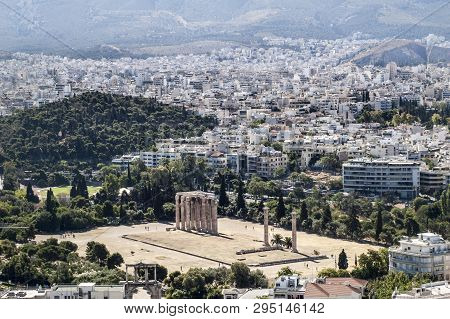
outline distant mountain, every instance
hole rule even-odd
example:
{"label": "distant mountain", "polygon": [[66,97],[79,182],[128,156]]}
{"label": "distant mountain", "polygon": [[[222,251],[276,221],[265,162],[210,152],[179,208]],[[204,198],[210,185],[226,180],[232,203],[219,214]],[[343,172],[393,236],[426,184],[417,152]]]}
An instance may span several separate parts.
{"label": "distant mountain", "polygon": [[[353,58],[353,62],[359,65],[377,65],[384,66],[390,62],[394,62],[400,66],[426,64],[427,62],[427,51],[426,46],[413,41],[403,40],[397,40],[381,47],[368,50],[360,54]],[[433,63],[443,62],[444,63],[450,63],[450,49],[436,46],[434,46],[431,51],[430,57],[428,62]]]}
{"label": "distant mountain", "polygon": [[[41,30],[46,30],[68,45],[77,49],[91,49],[104,44],[127,49],[163,45],[176,45],[199,41],[236,41],[244,43],[255,43],[261,34],[270,34],[289,37],[330,38],[345,37],[358,31],[377,37],[391,36],[403,31],[443,4],[445,0],[307,0],[116,0],[3,0],[6,4],[19,13],[23,18],[0,3],[0,49],[59,52],[68,50],[61,44],[50,37]],[[421,37],[430,33],[450,37],[450,6],[446,6],[405,34],[406,38]]]}

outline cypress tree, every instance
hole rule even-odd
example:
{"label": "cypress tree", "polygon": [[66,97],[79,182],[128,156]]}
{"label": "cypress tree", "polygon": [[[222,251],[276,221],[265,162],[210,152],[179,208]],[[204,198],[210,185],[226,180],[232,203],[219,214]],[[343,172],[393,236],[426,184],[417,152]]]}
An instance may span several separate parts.
{"label": "cypress tree", "polygon": [[27,185],[26,194],[26,200],[31,203],[38,203],[39,201],[39,197],[33,193],[35,192],[33,191],[31,182],[29,181]]}
{"label": "cypress tree", "polygon": [[341,253],[339,254],[338,265],[339,269],[344,269],[344,270],[348,268],[348,259],[344,249],[343,249]]}
{"label": "cypress tree", "polygon": [[447,190],[443,191],[440,198],[440,204],[442,212],[442,213],[445,217],[448,214],[450,214],[450,187],[448,187]]}
{"label": "cypress tree", "polygon": [[285,207],[283,195],[280,193],[278,200],[278,204],[276,210],[276,215],[277,221],[280,221],[284,216],[285,218],[286,212],[286,207]]}
{"label": "cypress tree", "polygon": [[349,213],[349,218],[347,226],[347,231],[351,238],[354,239],[357,234],[359,233],[361,226],[354,204],[351,208],[350,215]]}
{"label": "cypress tree", "polygon": [[243,183],[239,178],[238,185],[238,192],[236,202],[236,207],[238,212],[242,212],[240,213],[244,215],[240,217],[242,217],[245,218],[247,214],[247,209],[245,200],[244,195],[244,190]]}
{"label": "cypress tree", "polygon": [[126,221],[127,215],[126,210],[123,205],[123,204],[120,205],[119,214],[120,222],[123,223],[127,222]]}
{"label": "cypress tree", "polygon": [[56,210],[59,205],[59,204],[54,196],[52,189],[50,188],[47,192],[46,204],[45,207],[47,211],[53,214],[57,213],[56,212]]}
{"label": "cypress tree", "polygon": [[77,188],[77,192],[78,196],[81,196],[87,199],[89,198],[89,195],[85,177],[83,175],[79,175],[78,179]]}
{"label": "cypress tree", "polygon": [[381,232],[382,232],[383,226],[382,213],[380,208],[377,212],[376,226],[375,233],[375,240],[379,241]]}
{"label": "cypress tree", "polygon": [[322,231],[326,229],[329,223],[332,222],[332,217],[331,210],[329,205],[327,205],[324,210],[323,213],[321,221],[321,227]]}
{"label": "cypress tree", "polygon": [[132,186],[132,181],[130,168],[130,164],[128,162],[127,169],[127,186],[130,187]]}
{"label": "cypress tree", "polygon": [[70,198],[72,199],[78,196],[78,193],[75,185],[72,185],[70,192]]}
{"label": "cypress tree", "polygon": [[219,206],[221,207],[225,207],[229,206],[229,199],[227,194],[226,191],[225,177],[224,175],[220,175],[221,181],[219,197]]}
{"label": "cypress tree", "polygon": [[307,206],[305,201],[302,201],[301,205],[299,221],[300,221],[300,225],[301,224],[306,220],[310,217],[309,216]]}

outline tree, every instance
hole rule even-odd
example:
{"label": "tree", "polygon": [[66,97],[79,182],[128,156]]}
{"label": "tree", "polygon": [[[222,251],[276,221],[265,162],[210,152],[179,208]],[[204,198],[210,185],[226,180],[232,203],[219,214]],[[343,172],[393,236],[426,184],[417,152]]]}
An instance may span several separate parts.
{"label": "tree", "polygon": [[407,216],[405,223],[406,231],[406,235],[409,237],[411,237],[418,234],[420,231],[420,226],[415,219],[411,216],[409,216],[408,218]]}
{"label": "tree", "polygon": [[56,267],[56,271],[54,275],[52,276],[50,280],[52,283],[59,284],[71,284],[74,278],[72,271],[68,263],[64,262],[59,262]]}
{"label": "tree", "polygon": [[343,248],[340,254],[339,253],[338,264],[338,268],[346,270],[348,267],[348,259],[344,249]]}
{"label": "tree", "polygon": [[292,239],[291,237],[285,237],[283,241],[284,246],[288,249],[292,248],[293,244]]}
{"label": "tree", "polygon": [[127,221],[127,213],[125,208],[123,204],[121,204],[119,210],[119,218],[121,223],[126,223]]}
{"label": "tree", "polygon": [[102,212],[103,217],[114,217],[114,207],[111,201],[108,200],[104,203],[103,207]]}
{"label": "tree", "polygon": [[79,174],[77,178],[77,184],[76,188],[77,196],[81,196],[85,198],[89,198],[89,195],[85,177],[83,175]]}
{"label": "tree", "polygon": [[60,227],[60,221],[56,214],[46,211],[42,211],[40,212],[39,212],[36,218],[35,225],[36,229],[42,231],[51,233],[54,232],[58,231]]}
{"label": "tree", "polygon": [[440,204],[442,212],[443,215],[446,216],[450,215],[450,185],[447,189],[442,192],[440,199]]}
{"label": "tree", "polygon": [[26,192],[26,200],[31,203],[39,203],[39,197],[36,195],[35,194],[32,187],[31,182],[28,182]]}
{"label": "tree", "polygon": [[347,225],[347,232],[349,236],[353,239],[357,237],[359,234],[361,229],[361,225],[357,214],[356,207],[354,203],[351,204],[350,212],[348,218]]}
{"label": "tree", "polygon": [[378,209],[377,212],[376,222],[375,233],[375,240],[378,241],[379,241],[380,237],[381,232],[382,234],[383,228],[383,224],[382,213],[381,209]]}
{"label": "tree", "polygon": [[3,165],[3,189],[6,190],[15,191],[20,188],[19,187],[18,176],[17,169],[14,163],[10,162],[5,162]]}
{"label": "tree", "polygon": [[278,198],[278,202],[276,210],[276,218],[279,223],[281,219],[286,216],[286,207],[285,207],[283,195],[282,196],[281,192]]}
{"label": "tree", "polygon": [[299,275],[302,274],[293,270],[288,266],[285,266],[280,269],[277,274],[277,277],[286,276]]}
{"label": "tree", "polygon": [[127,168],[127,186],[130,187],[133,185],[131,174],[130,165],[130,163],[128,163]]}
{"label": "tree", "polygon": [[105,178],[102,188],[105,190],[106,194],[109,199],[114,200],[118,197],[120,188],[120,185],[119,180],[117,176],[113,174],[108,174]]}
{"label": "tree", "polygon": [[86,259],[91,262],[97,263],[101,265],[105,265],[107,261],[109,256],[109,252],[105,245],[97,242],[91,241],[87,243],[86,254]]}
{"label": "tree", "polygon": [[381,277],[387,274],[389,270],[389,263],[388,250],[383,248],[378,251],[373,250],[369,249],[367,253],[364,253],[359,256],[358,267],[352,271],[352,276],[357,278],[369,280]]}
{"label": "tree", "polygon": [[249,288],[250,286],[250,270],[249,268],[246,264],[239,262],[231,264],[231,277],[237,289],[238,288]]}
{"label": "tree", "polygon": [[329,205],[326,205],[326,206],[323,212],[321,220],[321,230],[323,231],[329,226],[330,225],[328,224],[332,222],[332,218],[331,209]]}
{"label": "tree", "polygon": [[77,189],[75,185],[72,185],[70,191],[70,198],[73,199],[77,197],[78,195]]}
{"label": "tree", "polygon": [[432,115],[431,120],[434,125],[438,125],[441,124],[442,120],[442,117],[437,113],[436,113]]}
{"label": "tree", "polygon": [[277,247],[281,247],[283,244],[283,237],[279,234],[274,234],[272,239],[271,241],[272,245],[275,245]]}
{"label": "tree", "polygon": [[239,179],[238,184],[238,190],[236,202],[236,208],[239,213],[240,211],[241,216],[239,217],[246,218],[247,216],[247,211],[248,213],[244,196],[244,188],[242,180]]}
{"label": "tree", "polygon": [[250,276],[249,283],[250,281],[250,288],[267,288],[268,286],[268,279],[260,269],[258,269],[254,271],[251,271]]}
{"label": "tree", "polygon": [[221,174],[220,175],[220,183],[219,202],[219,206],[222,207],[228,207],[229,205],[229,201],[228,196],[226,190],[226,185],[225,176]]}
{"label": "tree", "polygon": [[249,193],[254,196],[257,200],[263,196],[266,192],[266,183],[256,176],[253,176],[248,183],[247,188]]}
{"label": "tree", "polygon": [[395,290],[402,292],[403,291],[409,291],[413,288],[419,287],[423,284],[431,282],[429,276],[419,274],[411,278],[403,272],[392,272],[370,283],[368,288],[370,291],[372,296],[378,299],[391,299],[393,294]]}
{"label": "tree", "polygon": [[423,220],[425,220],[426,226],[428,228],[430,219],[433,220],[440,216],[442,212],[441,211],[441,206],[438,202],[427,205],[424,205],[419,208],[416,213],[419,218]]}
{"label": "tree", "polygon": [[351,275],[347,270],[343,269],[339,269],[337,270],[333,268],[324,268],[326,269],[322,269],[318,274],[317,277],[322,278],[328,277],[331,278],[346,278],[351,277]]}
{"label": "tree", "polygon": [[308,220],[309,216],[307,206],[306,201],[302,201],[301,205],[300,214],[300,219],[299,217],[300,224],[303,224],[304,221]]}
{"label": "tree", "polygon": [[116,253],[111,254],[107,259],[107,266],[109,269],[113,269],[117,267],[119,267],[123,264],[124,260],[121,254],[120,254],[116,252]]}
{"label": "tree", "polygon": [[51,213],[54,214],[56,213],[56,209],[58,208],[59,204],[54,196],[52,189],[50,188],[47,192],[46,202],[45,207],[46,210]]}

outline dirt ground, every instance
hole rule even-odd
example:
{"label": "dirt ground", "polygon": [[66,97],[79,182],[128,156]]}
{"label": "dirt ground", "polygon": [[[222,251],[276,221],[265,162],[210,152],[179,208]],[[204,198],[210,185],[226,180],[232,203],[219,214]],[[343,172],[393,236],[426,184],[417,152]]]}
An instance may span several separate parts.
{"label": "dirt ground", "polygon": [[[365,252],[369,249],[379,249],[378,247],[344,240],[334,239],[298,232],[297,237],[299,255],[288,251],[274,251],[241,255],[236,255],[237,250],[263,247],[263,225],[225,218],[221,218],[218,223],[221,236],[217,237],[202,234],[190,233],[179,231],[166,231],[174,225],[168,224],[156,223],[131,226],[103,227],[82,233],[74,233],[75,237],[67,235],[64,239],[61,235],[49,236],[40,235],[36,237],[38,241],[51,237],[61,240],[69,240],[75,242],[79,247],[79,255],[83,255],[88,241],[97,241],[105,244],[111,252],[117,252],[121,253],[126,263],[145,262],[154,262],[165,266],[171,271],[179,270],[184,272],[193,267],[218,267],[221,263],[229,263],[240,261],[253,265],[268,261],[296,259],[317,254],[323,255],[328,258],[319,260],[286,264],[293,269],[301,272],[305,276],[313,276],[323,268],[335,267],[335,258],[343,248],[347,252],[350,267],[354,265],[355,256]],[[271,279],[275,278],[278,270],[285,265],[277,265],[265,267],[258,267]],[[269,239],[275,233],[290,237],[292,232],[269,226]],[[134,240],[123,238],[124,235]]]}

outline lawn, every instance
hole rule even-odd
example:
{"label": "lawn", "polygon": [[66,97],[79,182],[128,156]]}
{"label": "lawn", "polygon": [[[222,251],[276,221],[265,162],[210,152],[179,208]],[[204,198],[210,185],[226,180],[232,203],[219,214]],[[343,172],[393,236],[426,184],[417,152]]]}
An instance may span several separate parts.
{"label": "lawn", "polygon": [[[63,187],[52,187],[52,190],[56,198],[60,197],[69,196],[70,196],[70,192],[71,186],[65,186]],[[45,199],[46,197],[47,192],[48,188],[45,188],[41,189],[36,189],[36,191],[41,199]],[[100,187],[88,186],[88,191],[90,196],[94,195],[102,188]]]}

